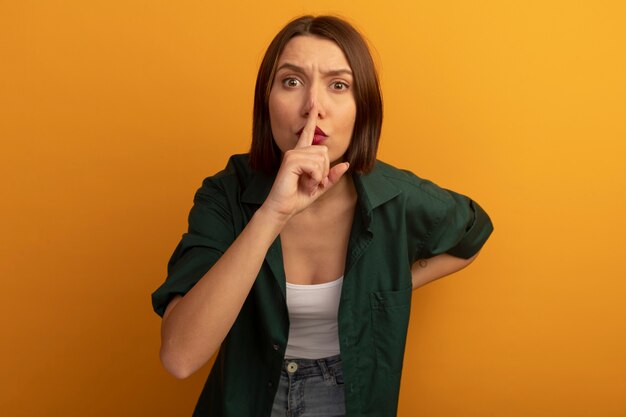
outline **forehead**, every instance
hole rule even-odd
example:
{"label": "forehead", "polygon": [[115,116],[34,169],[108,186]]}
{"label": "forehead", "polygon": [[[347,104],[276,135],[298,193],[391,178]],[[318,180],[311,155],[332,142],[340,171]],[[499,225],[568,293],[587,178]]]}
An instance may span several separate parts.
{"label": "forehead", "polygon": [[332,40],[315,36],[305,35],[301,35],[293,38],[286,44],[278,60],[278,66],[283,63],[291,63],[303,66],[316,66],[333,69],[342,68],[350,68],[347,58],[339,46]]}

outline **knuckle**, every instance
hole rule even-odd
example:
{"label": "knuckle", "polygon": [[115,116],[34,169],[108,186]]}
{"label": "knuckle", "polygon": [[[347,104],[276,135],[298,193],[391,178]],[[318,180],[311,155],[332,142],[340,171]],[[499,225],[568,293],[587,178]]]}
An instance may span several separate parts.
{"label": "knuckle", "polygon": [[320,148],[318,144],[317,148],[317,152],[320,158],[325,158],[327,154],[327,152],[326,148]]}

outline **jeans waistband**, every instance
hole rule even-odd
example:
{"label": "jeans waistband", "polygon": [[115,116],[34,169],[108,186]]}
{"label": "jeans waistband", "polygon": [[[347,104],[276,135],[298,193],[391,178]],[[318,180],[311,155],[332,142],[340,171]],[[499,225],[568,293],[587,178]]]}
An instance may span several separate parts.
{"label": "jeans waistband", "polygon": [[297,367],[296,373],[301,376],[308,376],[323,375],[330,369],[341,368],[341,358],[339,354],[331,357],[316,359],[285,359],[283,365],[283,372],[295,368],[291,364],[295,363]]}

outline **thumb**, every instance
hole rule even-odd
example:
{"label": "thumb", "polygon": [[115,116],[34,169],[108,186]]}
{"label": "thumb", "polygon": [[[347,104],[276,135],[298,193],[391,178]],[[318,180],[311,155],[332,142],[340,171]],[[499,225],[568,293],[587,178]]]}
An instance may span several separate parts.
{"label": "thumb", "polygon": [[350,165],[349,162],[344,162],[334,166],[329,170],[328,177],[328,183],[327,188],[331,187],[338,182],[341,178],[348,170]]}

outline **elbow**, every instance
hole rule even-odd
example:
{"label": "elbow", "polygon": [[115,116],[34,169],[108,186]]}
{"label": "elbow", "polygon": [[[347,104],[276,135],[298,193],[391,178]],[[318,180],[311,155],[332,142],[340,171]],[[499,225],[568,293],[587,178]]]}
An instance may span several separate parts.
{"label": "elbow", "polygon": [[457,266],[457,270],[461,270],[465,268],[474,262],[479,253],[478,251],[477,253],[472,256],[469,258],[457,258],[458,265]]}
{"label": "elbow", "polygon": [[466,266],[472,263],[478,256],[480,252],[480,249],[479,251],[474,254],[474,255],[469,258],[466,259]]}
{"label": "elbow", "polygon": [[188,362],[182,359],[180,355],[172,352],[162,346],[160,350],[160,360],[163,367],[168,373],[178,379],[185,379],[192,375],[196,371],[188,363]]}

